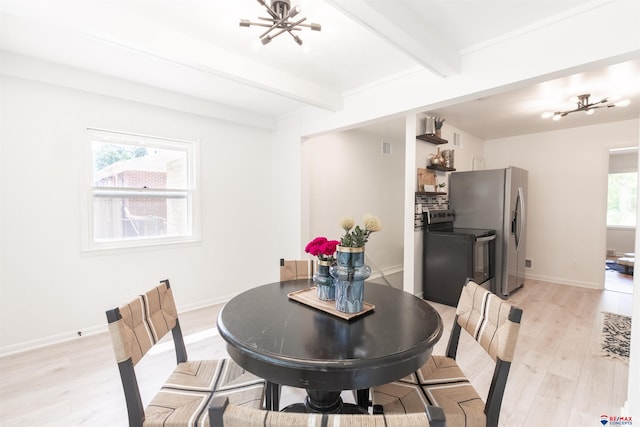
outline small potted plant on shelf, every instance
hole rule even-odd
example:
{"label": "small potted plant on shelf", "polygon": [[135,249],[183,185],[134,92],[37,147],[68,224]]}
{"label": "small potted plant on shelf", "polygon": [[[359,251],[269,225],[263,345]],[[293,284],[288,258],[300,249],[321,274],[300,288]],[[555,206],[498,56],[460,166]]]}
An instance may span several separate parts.
{"label": "small potted plant on shelf", "polygon": [[440,117],[436,117],[434,123],[435,131],[435,135],[440,138],[441,136],[441,129],[445,120],[445,119]]}
{"label": "small potted plant on shelf", "polygon": [[443,182],[436,185],[436,192],[440,193],[444,192],[444,189],[446,185],[447,184]]}

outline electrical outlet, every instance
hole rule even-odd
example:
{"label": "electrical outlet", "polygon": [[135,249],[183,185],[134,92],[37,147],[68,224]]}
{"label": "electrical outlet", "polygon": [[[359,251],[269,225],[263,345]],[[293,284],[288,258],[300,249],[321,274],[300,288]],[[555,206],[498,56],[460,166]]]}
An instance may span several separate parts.
{"label": "electrical outlet", "polygon": [[530,259],[526,259],[525,262],[525,268],[532,268],[532,260]]}

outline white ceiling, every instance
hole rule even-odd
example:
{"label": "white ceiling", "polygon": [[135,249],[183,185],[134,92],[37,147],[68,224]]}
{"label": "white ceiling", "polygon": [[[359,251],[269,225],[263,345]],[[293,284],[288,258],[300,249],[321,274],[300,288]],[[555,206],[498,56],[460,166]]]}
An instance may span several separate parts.
{"label": "white ceiling", "polygon": [[[241,18],[254,20],[265,15],[263,7],[255,0],[0,0],[0,50],[44,59],[246,110],[268,117],[279,117],[308,106],[320,107],[332,111],[341,110],[344,95],[423,68],[442,76],[458,73],[460,52],[571,15],[608,0],[483,0],[291,0],[302,7],[301,15],[322,25],[322,32],[303,31],[300,35],[305,43],[301,48],[285,33],[264,47],[257,40],[262,28],[242,28],[237,24]],[[640,117],[640,59],[628,63],[596,69],[469,102],[447,106],[433,112],[446,118],[448,123],[482,138],[491,138],[615,120]],[[573,114],[558,122],[542,121],[539,116],[542,111],[559,108],[571,96],[590,92],[595,99],[618,94],[633,100],[630,107],[600,110],[592,116]],[[401,122],[386,123],[387,128],[405,129]]]}

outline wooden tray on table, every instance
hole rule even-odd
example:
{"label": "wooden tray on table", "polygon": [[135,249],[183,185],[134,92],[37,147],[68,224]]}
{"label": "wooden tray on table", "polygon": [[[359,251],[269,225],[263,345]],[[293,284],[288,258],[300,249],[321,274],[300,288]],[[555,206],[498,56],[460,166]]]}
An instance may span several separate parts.
{"label": "wooden tray on table", "polygon": [[335,305],[335,301],[326,301],[318,299],[317,294],[316,287],[312,287],[307,289],[297,291],[289,293],[288,297],[293,300],[343,319],[348,320],[355,318],[374,310],[375,309],[375,305],[365,302],[363,304],[363,310],[356,313],[345,313],[336,309]]}

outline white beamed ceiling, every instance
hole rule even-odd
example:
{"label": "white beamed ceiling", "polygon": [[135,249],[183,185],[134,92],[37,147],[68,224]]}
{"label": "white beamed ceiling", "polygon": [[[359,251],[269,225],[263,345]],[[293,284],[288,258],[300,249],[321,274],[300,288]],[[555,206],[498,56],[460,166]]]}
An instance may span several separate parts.
{"label": "white beamed ceiling", "polygon": [[[255,0],[3,0],[0,4],[0,50],[9,54],[34,58],[160,89],[253,114],[259,120],[269,121],[308,107],[334,112],[344,109],[345,96],[419,70],[427,70],[435,76],[445,79],[463,72],[461,59],[466,52],[550,23],[566,19],[613,0],[599,0],[586,3],[582,0],[528,1],[496,0],[463,1],[456,0],[291,0],[300,5],[308,21],[323,24],[321,33],[305,30],[299,33],[305,44],[300,47],[285,33],[264,47],[257,39],[263,28],[241,28],[238,24],[240,18],[255,20],[266,13]],[[483,138],[497,135],[484,124],[490,122],[492,128],[500,127],[495,114],[486,116],[489,108],[518,104],[498,115],[510,129],[520,126],[518,133],[527,133],[525,120],[511,117],[511,110],[521,110],[521,104],[539,99],[540,85],[495,96],[490,103],[477,101],[448,106],[439,112]],[[602,79],[603,72],[594,72],[593,79]],[[2,71],[10,75],[16,67],[7,67]],[[609,96],[606,86],[597,95]],[[583,83],[592,77],[583,73]],[[637,63],[631,73],[638,73]]]}

